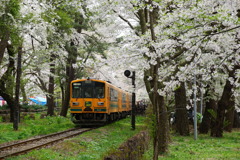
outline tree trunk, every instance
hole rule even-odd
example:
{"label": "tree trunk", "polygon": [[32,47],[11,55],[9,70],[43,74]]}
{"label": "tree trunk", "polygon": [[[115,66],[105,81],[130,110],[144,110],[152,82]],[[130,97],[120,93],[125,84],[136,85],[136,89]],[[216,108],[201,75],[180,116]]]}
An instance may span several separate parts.
{"label": "tree trunk", "polygon": [[226,118],[225,120],[227,124],[228,125],[224,127],[224,130],[230,132],[232,132],[233,125],[234,121],[234,117],[235,103],[235,99],[233,95],[231,99],[230,98],[229,106],[227,106],[227,111],[225,116]]}
{"label": "tree trunk", "polygon": [[21,83],[20,88],[21,86],[21,92],[23,99],[23,104],[28,104],[27,100],[28,102],[27,97],[26,91],[24,85],[25,87],[25,83]]}
{"label": "tree trunk", "polygon": [[240,128],[240,112],[238,113],[235,109],[234,114],[234,119],[233,128]]}
{"label": "tree trunk", "polygon": [[218,102],[217,116],[214,127],[212,128],[211,135],[213,137],[222,137],[223,135],[224,120],[225,110],[225,104],[226,106],[225,102],[222,101],[226,100],[227,102],[227,98],[224,97],[223,99]]}
{"label": "tree trunk", "polygon": [[159,154],[162,154],[167,152],[168,150],[168,145],[170,140],[169,131],[169,127],[168,118],[167,109],[164,102],[164,97],[157,94],[156,97],[153,107],[154,123],[156,127],[155,129],[154,127],[154,135],[153,140],[154,148],[153,155],[154,155],[153,159],[156,160],[158,159]]}
{"label": "tree trunk", "polygon": [[187,106],[186,97],[186,91],[184,82],[181,82],[181,83],[178,89],[175,90],[175,98],[176,116],[176,132],[183,136],[188,136],[190,134],[189,131],[189,127],[187,111],[186,104]]}
{"label": "tree trunk", "polygon": [[216,117],[213,116],[216,115],[217,111],[217,104],[216,100],[212,99],[208,99],[210,100],[207,103],[206,101],[206,106],[202,121],[202,123],[200,125],[199,132],[202,134],[207,134],[210,128],[212,128],[212,127],[216,120]]}
{"label": "tree trunk", "polygon": [[67,116],[67,112],[69,107],[70,95],[70,82],[71,82],[69,78],[67,78],[66,81],[65,91],[64,100],[62,105],[62,109],[61,110],[60,115],[66,117]]}
{"label": "tree trunk", "polygon": [[65,89],[64,102],[62,107],[61,114],[59,115],[66,117],[69,106],[70,96],[70,84],[73,79],[74,81],[74,68],[71,66],[73,65],[69,66],[68,66],[66,70],[67,76]]}
{"label": "tree trunk", "polygon": [[70,84],[72,80],[74,80],[75,77],[73,65],[74,64],[76,63],[77,54],[77,50],[73,43],[74,42],[71,42],[71,46],[67,46],[66,49],[68,52],[68,56],[66,68],[66,84],[65,89],[64,104],[63,102],[62,107],[60,115],[65,117],[67,116],[67,112],[69,107],[70,95]]}
{"label": "tree trunk", "polygon": [[60,114],[60,115],[65,117],[67,116],[67,112],[69,107],[70,95],[70,84],[73,79],[72,70],[73,68],[70,60],[68,58],[68,62],[66,68],[66,77],[65,90],[65,94],[63,90],[62,92],[64,95],[64,100],[61,102],[63,102],[62,104],[62,108]]}
{"label": "tree trunk", "polygon": [[15,95],[15,104],[13,108],[14,108],[14,121],[13,126],[14,130],[18,130],[18,125],[20,118],[19,99],[20,88],[21,82],[20,83],[21,75],[21,68],[22,52],[22,47],[19,47],[18,50],[17,66],[16,82]]}
{"label": "tree trunk", "polygon": [[[152,103],[153,107],[154,123],[156,127],[153,132],[154,132],[153,145],[154,143],[154,158],[152,159],[156,160],[158,159],[158,155],[161,154],[166,153],[168,150],[168,146],[170,138],[169,133],[168,113],[165,104],[165,100],[163,96],[160,96],[157,90],[161,88],[162,85],[158,82],[158,75],[156,74],[159,67],[156,64],[155,66],[151,65],[150,69],[145,71],[144,75],[144,80],[146,88],[149,94],[149,97]],[[146,79],[148,76],[152,76],[153,80],[150,81]],[[151,91],[153,88],[154,92]]]}
{"label": "tree trunk", "polygon": [[168,145],[170,140],[169,131],[168,114],[167,109],[165,105],[165,100],[163,96],[158,96],[157,102],[157,106],[159,109],[158,123],[156,124],[160,127],[157,127],[157,133],[156,131],[159,141],[158,154],[166,153],[168,150]]}
{"label": "tree trunk", "polygon": [[5,35],[1,36],[0,40],[1,38],[0,45],[0,65],[2,62],[2,60],[4,56],[5,51],[7,47],[9,38],[9,31],[6,31]]}
{"label": "tree trunk", "polygon": [[[164,87],[158,80],[158,70],[160,66],[160,60],[158,57],[156,60],[157,64],[155,65],[150,65],[150,69],[145,71],[144,75],[144,79],[147,90],[149,94],[149,97],[153,105],[153,111],[156,127],[154,131],[154,137],[153,141],[154,147],[154,155],[153,159],[156,160],[158,159],[158,155],[165,153],[168,151],[168,146],[170,137],[169,136],[169,130],[168,115],[167,108],[166,108],[164,100],[165,100],[163,96],[159,95],[158,90],[163,88]],[[142,10],[140,9],[138,13],[140,21],[141,28],[142,34],[145,34],[147,30],[145,30],[149,28],[151,35],[151,39],[152,41],[156,41],[156,37],[155,33],[154,28],[157,23],[157,21],[159,14],[158,15],[159,8],[153,6],[153,10],[151,11],[143,9]],[[149,46],[149,52],[156,54],[154,46]],[[144,2],[150,5],[154,6],[152,1],[152,0],[151,0]],[[151,81],[147,80],[148,75],[149,76],[153,78]],[[148,22],[150,25],[148,28],[147,24]],[[150,58],[147,55],[146,58]],[[153,93],[152,91],[153,88]]]}
{"label": "tree trunk", "polygon": [[14,120],[14,115],[13,111],[14,103],[13,93],[14,85],[15,82],[14,81],[13,71],[15,70],[14,63],[15,65],[14,57],[15,53],[12,46],[10,45],[8,45],[7,48],[9,56],[9,60],[8,66],[6,71],[2,76],[0,80],[0,94],[4,99],[7,103],[10,109],[10,122],[13,122]]}
{"label": "tree trunk", "polygon": [[14,98],[10,95],[4,92],[4,88],[1,87],[1,84],[0,86],[0,94],[7,103],[7,104],[10,109],[10,122],[13,122],[14,120],[14,109],[13,108],[15,104],[14,102]]}
{"label": "tree trunk", "polygon": [[53,116],[54,114],[55,103],[54,102],[54,82],[55,68],[55,64],[54,59],[55,61],[55,56],[56,55],[52,54],[50,56],[50,69],[49,84],[47,99],[47,104],[48,108],[47,115]]}
{"label": "tree trunk", "polygon": [[65,93],[64,86],[61,82],[60,86],[61,90],[61,97],[62,99],[61,104],[64,104],[65,100]]}
{"label": "tree trunk", "polygon": [[[218,102],[217,117],[217,118],[211,132],[211,136],[216,137],[222,137],[223,135],[224,121],[225,115],[225,111],[230,104],[232,102],[230,102],[233,95],[232,89],[235,87],[233,85],[227,78],[221,98]],[[229,77],[232,77],[235,81],[235,75],[234,77],[235,71],[235,69],[231,70],[233,71],[229,71]]]}
{"label": "tree trunk", "polygon": [[[202,123],[200,124],[199,131],[202,134],[207,134],[210,128],[212,128],[211,126],[215,123],[216,119],[217,118],[213,116],[216,115],[217,109],[217,103],[215,99],[211,98],[210,99],[206,101],[206,106],[205,111],[203,115]],[[213,88],[210,88],[209,84],[207,87],[207,91],[205,97],[209,97],[213,95],[210,94],[214,94]]]}

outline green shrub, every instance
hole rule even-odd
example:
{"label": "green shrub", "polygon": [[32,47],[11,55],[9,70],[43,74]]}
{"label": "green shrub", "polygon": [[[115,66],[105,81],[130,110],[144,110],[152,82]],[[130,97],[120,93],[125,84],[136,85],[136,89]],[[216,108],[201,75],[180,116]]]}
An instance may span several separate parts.
{"label": "green shrub", "polygon": [[0,110],[4,110],[9,109],[9,106],[8,105],[4,105],[0,107]]}
{"label": "green shrub", "polygon": [[29,135],[28,131],[23,131],[25,132],[21,132],[18,136],[18,139],[24,139],[29,136]]}
{"label": "green shrub", "polygon": [[[47,109],[47,106],[37,105],[33,105],[23,104],[19,107],[22,109],[29,110],[34,110]],[[0,107],[0,110],[4,110],[9,109],[9,106],[8,105],[4,105]]]}
{"label": "green shrub", "polygon": [[203,115],[201,113],[197,113],[197,122],[199,125],[202,121]]}
{"label": "green shrub", "polygon": [[64,120],[64,117],[60,116],[57,116],[56,119],[57,124],[61,124]]}
{"label": "green shrub", "polygon": [[38,105],[32,105],[25,104],[21,105],[22,110],[23,109],[30,110],[36,110],[43,109],[47,109],[47,107],[46,106]]}

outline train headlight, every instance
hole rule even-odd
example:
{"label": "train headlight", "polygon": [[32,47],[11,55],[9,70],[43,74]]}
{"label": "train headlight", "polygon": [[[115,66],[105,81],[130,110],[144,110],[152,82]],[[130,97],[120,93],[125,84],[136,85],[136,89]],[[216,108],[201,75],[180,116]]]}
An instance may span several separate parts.
{"label": "train headlight", "polygon": [[98,106],[99,104],[100,106],[105,104],[103,103],[105,102],[98,102]]}
{"label": "train headlight", "polygon": [[79,102],[72,102],[72,105],[76,106],[79,105]]}

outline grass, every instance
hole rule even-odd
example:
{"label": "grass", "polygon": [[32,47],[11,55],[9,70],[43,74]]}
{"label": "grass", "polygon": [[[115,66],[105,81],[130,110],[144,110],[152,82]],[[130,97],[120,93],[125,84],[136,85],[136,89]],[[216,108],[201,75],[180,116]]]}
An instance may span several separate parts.
{"label": "grass", "polygon": [[[110,153],[114,152],[119,146],[129,138],[136,134],[141,130],[145,129],[144,123],[146,123],[144,117],[136,117],[136,130],[131,130],[131,121],[130,117],[103,127],[91,131],[70,139],[64,141],[49,148],[33,151],[25,155],[9,158],[7,159],[14,160],[32,159],[37,160],[99,160]],[[198,135],[198,139],[194,141],[193,135],[186,137],[176,135],[172,135],[172,141],[169,147],[169,152],[158,159],[177,160],[187,159],[214,160],[236,160],[240,159],[240,130],[236,130],[231,133],[224,133],[224,138],[213,138],[208,135]],[[13,131],[11,124],[0,123],[0,143],[29,137],[41,134],[46,134],[74,127],[69,118],[57,117],[47,117],[44,119],[36,118],[36,120],[27,120],[20,124],[19,131]],[[149,149],[144,155],[143,160],[148,160],[152,159],[153,151],[151,143]]]}
{"label": "grass", "polygon": [[130,123],[130,118],[124,119],[103,127],[96,129],[73,138],[69,139],[57,144],[50,148],[33,151],[25,155],[9,158],[11,160],[21,160],[25,159],[44,160],[101,160],[105,156],[117,149],[120,145],[128,139],[136,134],[144,128],[143,124],[144,118],[142,117],[137,117],[136,122],[136,130],[132,130]]}
{"label": "grass", "polygon": [[33,136],[39,135],[43,135],[72,128],[74,127],[73,123],[70,120],[70,118],[66,118],[58,116],[56,117],[45,117],[44,119],[40,119],[40,114],[36,114],[35,117],[36,117],[35,120],[30,119],[26,118],[27,119],[20,123],[19,124],[19,130],[17,131],[13,131],[13,124],[11,123],[0,123],[0,144],[3,143],[16,140],[26,139]]}
{"label": "grass", "polygon": [[[177,160],[187,159],[212,160],[239,160],[240,158],[240,130],[236,130],[231,133],[224,133],[224,137],[222,138],[215,138],[211,137],[208,135],[198,135],[198,139],[194,140],[193,136],[188,137],[176,136],[176,135],[172,137],[172,142],[169,147],[169,152],[158,159]],[[147,160],[152,159],[153,150],[151,145],[151,147],[146,154],[145,152],[144,158],[143,159]]]}

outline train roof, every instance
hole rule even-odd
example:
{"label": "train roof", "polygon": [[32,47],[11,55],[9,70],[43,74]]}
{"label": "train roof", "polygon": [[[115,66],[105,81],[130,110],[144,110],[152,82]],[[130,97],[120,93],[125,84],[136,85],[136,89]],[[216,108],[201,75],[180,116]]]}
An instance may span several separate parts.
{"label": "train roof", "polygon": [[111,82],[107,81],[94,78],[85,78],[81,79],[73,80],[72,83],[77,82],[89,80],[94,81],[105,83],[107,83],[111,84]]}
{"label": "train roof", "polygon": [[129,93],[129,92],[125,90],[120,87],[118,87],[114,85],[109,81],[102,80],[94,78],[92,78],[88,77],[88,78],[79,79],[71,81],[71,83],[79,82],[88,80],[95,81],[99,82],[106,83],[121,90],[125,92]]}

